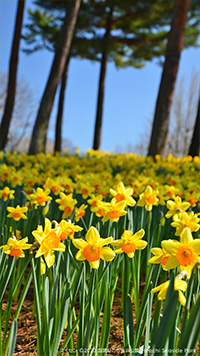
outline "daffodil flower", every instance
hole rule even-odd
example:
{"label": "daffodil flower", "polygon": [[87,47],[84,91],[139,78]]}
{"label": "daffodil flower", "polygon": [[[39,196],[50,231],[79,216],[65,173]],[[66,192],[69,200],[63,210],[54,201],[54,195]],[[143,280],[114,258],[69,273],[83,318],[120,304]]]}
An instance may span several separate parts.
{"label": "daffodil flower", "polygon": [[136,202],[132,197],[133,192],[133,188],[125,188],[125,187],[122,181],[117,185],[116,190],[112,189],[110,189],[111,196],[112,195],[113,195],[115,200],[118,202],[122,201],[126,201],[126,204],[129,206],[133,206],[137,203]]}
{"label": "daffodil flower", "polygon": [[78,222],[85,214],[85,210],[87,207],[88,206],[84,204],[83,203],[80,207],[75,209],[75,221]]}
{"label": "daffodil flower", "polygon": [[82,261],[87,260],[92,268],[94,269],[98,269],[100,264],[100,259],[107,261],[110,261],[114,259],[115,255],[114,251],[111,248],[107,247],[103,247],[106,245],[112,242],[114,238],[110,237],[106,238],[101,238],[99,233],[97,229],[95,227],[91,226],[88,231],[85,237],[86,241],[82,239],[73,239],[72,242],[76,248],[80,249],[79,250],[76,255],[76,259],[80,261]]}
{"label": "daffodil flower", "polygon": [[175,240],[163,240],[161,243],[163,249],[169,254],[169,258],[164,268],[167,270],[173,269],[179,266],[179,271],[186,270],[189,278],[190,278],[192,268],[196,262],[200,261],[200,239],[193,239],[191,232],[189,228],[185,228],[180,236],[180,242]]}
{"label": "daffodil flower", "polygon": [[10,190],[10,188],[6,186],[3,190],[0,190],[0,197],[2,197],[4,201],[7,201],[9,199],[14,199],[14,195],[13,195],[15,191],[14,190]]}
{"label": "daffodil flower", "polygon": [[[178,298],[180,303],[184,306],[185,306],[186,300],[185,296],[183,295],[182,291],[185,292],[187,288],[187,284],[185,281],[179,280],[175,278],[174,283],[174,290],[177,290],[178,292]],[[151,294],[152,293],[160,292],[158,294],[158,300],[164,300],[166,297],[167,290],[169,286],[170,282],[171,281],[167,281],[156,287],[151,290]]]}
{"label": "daffodil flower", "polygon": [[182,202],[182,199],[178,196],[176,197],[175,197],[174,201],[170,200],[168,200],[166,204],[168,209],[169,209],[165,216],[167,217],[165,218],[169,218],[176,215],[181,213],[185,211],[190,207],[190,203],[188,202]]}
{"label": "daffodil flower", "polygon": [[9,213],[7,216],[7,217],[12,218],[16,221],[19,221],[21,219],[27,219],[27,216],[23,213],[27,212],[28,208],[26,207],[20,207],[18,204],[16,208],[12,207],[7,207],[7,209]]}
{"label": "daffodil flower", "polygon": [[49,196],[50,192],[50,189],[43,190],[42,188],[38,187],[37,187],[36,191],[28,197],[36,206],[40,205],[41,206],[45,206],[47,202],[52,200],[53,199]]}
{"label": "daffodil flower", "polygon": [[131,232],[133,231],[125,230],[121,237],[121,239],[114,241],[111,244],[116,247],[115,248],[114,252],[118,254],[125,253],[127,254],[129,258],[132,258],[134,256],[135,250],[140,250],[144,249],[147,245],[147,242],[145,241],[141,241],[141,238],[144,236],[145,232],[142,228],[141,230],[140,230],[134,234]]}
{"label": "daffodil flower", "polygon": [[156,205],[158,205],[159,201],[158,197],[159,191],[154,191],[150,185],[148,185],[144,192],[140,194],[139,199],[137,203],[137,206],[143,207],[144,206],[147,211],[151,211],[153,206]]}
{"label": "daffodil flower", "polygon": [[113,200],[112,199],[111,203],[104,204],[103,207],[105,207],[106,213],[104,217],[102,219],[103,222],[105,222],[109,220],[113,222],[117,222],[121,216],[124,216],[128,212],[124,210],[126,206],[126,202],[124,201],[117,202],[117,203]]}
{"label": "daffodil flower", "polygon": [[33,235],[38,242],[40,246],[35,256],[36,258],[42,256],[43,254],[48,267],[50,268],[53,264],[55,260],[55,256],[53,251],[60,251],[64,252],[65,250],[65,246],[64,244],[60,242],[60,236],[62,232],[61,227],[58,226],[52,229],[51,225],[52,225],[49,219],[45,218],[45,225],[44,230],[43,232],[43,228],[40,224],[37,229],[32,232]]}
{"label": "daffodil flower", "polygon": [[195,214],[194,211],[190,211],[192,212],[184,212],[174,216],[173,219],[174,221],[170,225],[176,228],[175,236],[179,236],[186,227],[190,229],[191,232],[195,232],[199,230],[200,226],[199,222],[200,220],[198,216],[199,216],[199,214]]}
{"label": "daffodil flower", "polygon": [[170,255],[163,250],[163,249],[155,247],[151,249],[151,253],[152,253],[155,255],[149,259],[148,262],[153,264],[157,264],[161,263],[163,269],[165,270],[165,266],[167,263]]}
{"label": "daffodil flower", "polygon": [[9,238],[7,244],[5,245],[0,246],[0,248],[3,248],[4,252],[4,253],[9,254],[14,257],[18,257],[22,258],[25,257],[23,250],[30,249],[30,248],[32,245],[31,244],[27,244],[28,238],[26,237],[20,240],[18,240],[14,237],[10,237],[12,238]]}
{"label": "daffodil flower", "polygon": [[59,224],[56,226],[60,226],[61,230],[60,241],[64,240],[66,237],[70,237],[70,239],[73,239],[75,232],[82,231],[83,229],[83,228],[77,225],[73,225],[75,224],[70,221],[62,220],[61,220]]}

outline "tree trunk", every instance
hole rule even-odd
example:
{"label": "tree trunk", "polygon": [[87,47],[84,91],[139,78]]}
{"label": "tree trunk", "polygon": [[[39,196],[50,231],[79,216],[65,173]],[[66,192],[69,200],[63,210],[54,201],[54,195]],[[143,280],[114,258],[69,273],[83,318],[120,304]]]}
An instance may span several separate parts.
{"label": "tree trunk", "polygon": [[187,21],[187,14],[191,0],[176,0],[175,4],[173,17],[167,45],[165,61],[163,69],[159,91],[157,99],[152,130],[149,148],[148,155],[154,156],[157,154],[164,155],[169,123],[170,111],[174,89],[176,80],[180,56],[183,47],[184,35],[186,25]]}
{"label": "tree trunk", "polygon": [[25,0],[18,0],[18,5],[15,25],[15,29],[12,46],[9,69],[9,74],[7,90],[7,94],[4,112],[1,123],[0,130],[0,150],[3,150],[5,148],[7,141],[9,129],[13,111],[15,98],[16,87],[17,73],[18,59],[19,47],[23,17],[24,8]]}
{"label": "tree trunk", "polygon": [[111,7],[110,10],[107,21],[106,27],[106,31],[104,37],[105,44],[104,49],[102,55],[101,63],[101,67],[99,81],[98,97],[97,106],[96,116],[95,127],[94,139],[93,144],[93,149],[97,151],[100,147],[101,139],[102,126],[103,106],[104,98],[105,78],[106,74],[107,58],[107,47],[106,42],[110,35],[112,20],[113,7]]}
{"label": "tree trunk", "polygon": [[191,155],[192,157],[196,156],[200,156],[200,99],[199,97],[198,108],[197,113],[196,120],[193,132],[193,134],[191,142],[189,149],[188,155]]}
{"label": "tree trunk", "polygon": [[57,111],[56,125],[55,140],[54,153],[59,152],[61,151],[62,135],[62,125],[63,117],[64,101],[66,85],[68,72],[69,62],[70,58],[68,55],[66,62],[64,72],[63,72],[61,85],[59,98],[58,113]]}
{"label": "tree trunk", "polygon": [[50,73],[44,93],[41,101],[33,131],[29,150],[29,154],[35,154],[41,152],[45,152],[45,149],[47,133],[50,116],[57,87],[63,74],[64,69],[66,62],[67,57],[69,53],[72,40],[80,6],[81,0],[68,0],[66,3],[66,13],[62,29],[60,38],[56,49],[53,62]]}

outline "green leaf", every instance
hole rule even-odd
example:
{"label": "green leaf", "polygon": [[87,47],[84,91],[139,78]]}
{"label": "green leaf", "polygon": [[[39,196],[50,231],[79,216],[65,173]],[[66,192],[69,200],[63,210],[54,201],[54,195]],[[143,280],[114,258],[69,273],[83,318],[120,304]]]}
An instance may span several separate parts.
{"label": "green leaf", "polygon": [[[183,330],[180,338],[179,347],[180,352],[177,356],[181,355],[184,356],[191,355],[191,350],[193,349],[194,350],[195,348],[200,335],[200,297],[198,297],[197,301],[191,310],[190,316]],[[183,350],[185,350],[185,353],[181,352]]]}
{"label": "green leaf", "polygon": [[11,326],[11,333],[10,338],[9,349],[8,356],[13,356],[16,342],[17,335],[17,331],[18,327],[17,321],[18,320],[14,319]]}
{"label": "green leaf", "polygon": [[128,343],[129,349],[133,349],[134,347],[134,335],[133,318],[133,314],[131,300],[130,296],[128,295],[126,299],[125,311],[126,313],[126,324],[125,326],[127,331]]}
{"label": "green leaf", "polygon": [[169,339],[171,332],[176,332],[176,330],[173,331],[172,328],[173,328],[176,316],[178,299],[178,291],[174,291],[174,277],[173,274],[168,288],[165,302],[164,306],[163,315],[155,337],[155,343],[153,348],[160,350],[165,349],[166,344]]}
{"label": "green leaf", "polygon": [[58,321],[57,331],[56,333],[56,337],[53,349],[51,354],[52,356],[57,355],[58,350],[60,343],[60,342],[64,328],[68,311],[69,307],[70,293],[70,286],[68,282],[66,282],[64,288],[64,292],[62,297],[62,301],[61,308],[60,317]]}

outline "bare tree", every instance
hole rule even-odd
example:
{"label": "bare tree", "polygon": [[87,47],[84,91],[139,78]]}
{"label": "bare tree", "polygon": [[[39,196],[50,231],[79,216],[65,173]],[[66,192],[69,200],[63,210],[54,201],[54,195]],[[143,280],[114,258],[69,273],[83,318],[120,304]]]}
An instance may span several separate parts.
{"label": "bare tree", "polygon": [[166,142],[169,124],[170,111],[174,90],[177,74],[181,51],[182,51],[184,38],[185,29],[187,21],[187,15],[189,8],[191,0],[175,0],[175,4],[173,17],[167,45],[166,52],[165,61],[162,74],[159,91],[157,99],[151,136],[149,148],[148,155],[154,156],[157,154],[164,155],[165,153]]}
{"label": "bare tree", "polygon": [[14,106],[15,95],[16,89],[16,85],[17,71],[18,61],[19,45],[22,25],[25,0],[18,0],[18,5],[16,18],[14,35],[13,39],[9,70],[9,77],[7,90],[7,94],[4,112],[1,123],[0,130],[0,150],[4,149],[7,141],[8,133],[11,120]]}
{"label": "bare tree", "polygon": [[49,77],[47,83],[40,105],[35,124],[32,135],[31,142],[29,150],[29,154],[34,154],[45,151],[46,140],[49,121],[56,92],[59,83],[63,74],[64,69],[67,58],[69,54],[72,39],[76,23],[80,6],[81,0],[68,0],[66,3],[66,14],[64,20],[63,26],[61,32],[60,39],[56,48],[54,58]]}
{"label": "bare tree", "polygon": [[[28,83],[21,77],[17,82],[16,87],[15,102],[13,110],[12,119],[10,125],[5,148],[11,151],[16,150],[20,150],[20,146],[24,151],[27,151],[27,141],[30,136],[31,130],[33,126],[33,117],[35,110],[36,105],[36,101],[33,93]],[[0,73],[0,115],[3,113],[5,105],[6,97],[6,90],[7,86],[8,76],[5,74]]]}
{"label": "bare tree", "polygon": [[[188,154],[189,147],[195,123],[196,114],[198,103],[198,91],[199,89],[198,74],[195,70],[191,76],[189,87],[183,75],[176,86],[175,91],[173,98],[171,111],[170,118],[169,130],[167,140],[165,156],[171,153],[175,156],[183,156]],[[148,151],[148,145],[150,138],[151,129],[152,125],[152,121],[149,117],[145,123],[142,134],[140,136],[138,143],[129,145],[127,148],[129,152],[135,152],[140,155],[146,155]]]}
{"label": "bare tree", "polygon": [[200,156],[200,98],[199,96],[198,107],[197,112],[196,119],[194,127],[194,129],[191,142],[188,153],[190,155],[193,157],[196,156]]}
{"label": "bare tree", "polygon": [[194,72],[191,77],[190,84],[186,91],[185,79],[186,78],[182,77],[176,88],[173,100],[171,113],[170,120],[169,133],[167,139],[166,149],[166,153],[171,153],[175,156],[183,156],[187,155],[191,139],[195,121],[196,113],[196,109],[198,101],[198,85],[199,87],[198,78],[198,73]]}

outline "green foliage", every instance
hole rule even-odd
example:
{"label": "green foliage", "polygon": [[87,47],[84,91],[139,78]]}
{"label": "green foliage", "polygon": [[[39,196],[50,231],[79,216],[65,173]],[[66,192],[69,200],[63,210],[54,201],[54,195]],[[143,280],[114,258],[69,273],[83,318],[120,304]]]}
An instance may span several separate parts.
{"label": "green foliage", "polygon": [[[172,16],[174,1],[149,0],[137,1],[126,0],[122,2],[117,0],[104,1],[90,0],[82,2],[74,36],[70,56],[84,58],[91,60],[100,61],[103,50],[107,52],[109,61],[113,61],[118,68],[132,66],[139,68],[143,67],[147,61],[164,56],[167,38]],[[64,13],[66,5],[65,1],[56,1],[52,0],[45,1],[35,0],[36,10],[29,10],[29,15],[30,23],[26,24],[23,38],[26,42],[27,46],[24,52],[29,53],[46,48],[50,50],[55,50],[58,39]],[[193,0],[185,40],[185,47],[196,45],[199,32],[196,9],[198,6]],[[113,12],[110,36],[106,37],[105,30],[109,11],[113,6]]]}

